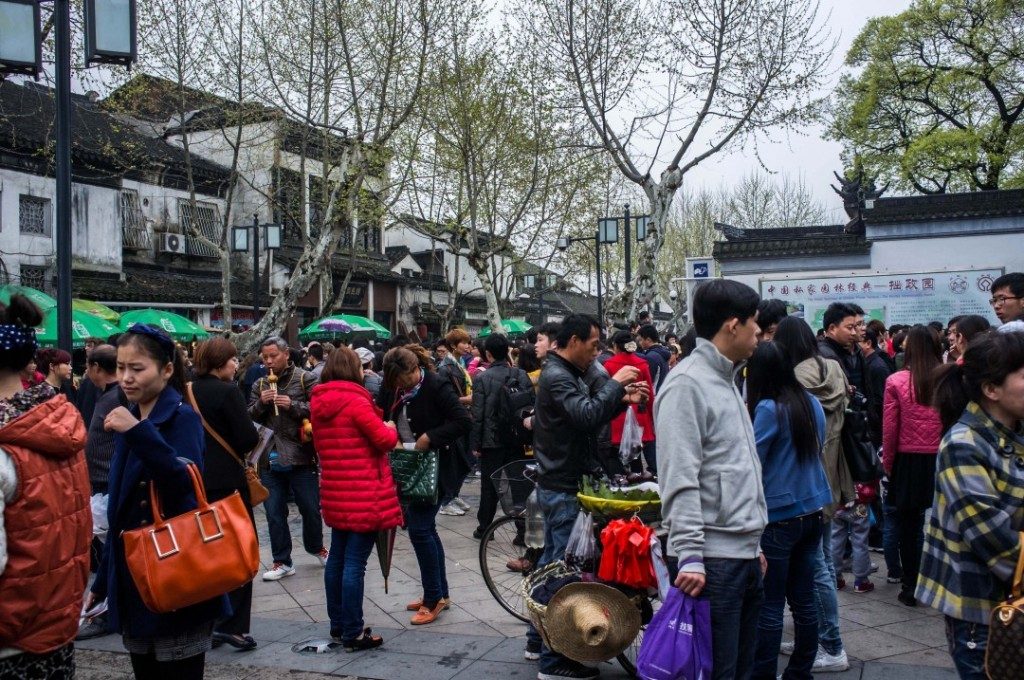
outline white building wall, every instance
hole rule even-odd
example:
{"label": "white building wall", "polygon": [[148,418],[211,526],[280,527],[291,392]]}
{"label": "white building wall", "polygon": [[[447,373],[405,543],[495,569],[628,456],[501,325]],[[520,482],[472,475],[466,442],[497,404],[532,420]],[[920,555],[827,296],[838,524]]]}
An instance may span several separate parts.
{"label": "white building wall", "polygon": [[872,269],[879,272],[932,271],[980,269],[1004,267],[1008,271],[1024,271],[1024,233],[1005,233],[963,236],[875,241],[872,245],[871,254]]}

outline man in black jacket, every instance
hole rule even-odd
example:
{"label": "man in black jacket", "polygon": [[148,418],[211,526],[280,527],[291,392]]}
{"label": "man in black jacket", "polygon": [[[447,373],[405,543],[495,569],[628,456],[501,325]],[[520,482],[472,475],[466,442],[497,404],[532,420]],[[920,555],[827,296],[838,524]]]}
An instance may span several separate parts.
{"label": "man in black jacket", "polygon": [[825,337],[819,341],[819,349],[822,356],[839,362],[844,371],[851,386],[867,397],[868,392],[865,381],[864,358],[857,344],[860,338],[862,318],[853,307],[844,303],[834,302],[826,309],[823,319]]}
{"label": "man in black jacket", "polygon": [[868,420],[872,443],[877,447],[881,447],[882,429],[882,418],[885,384],[892,371],[889,365],[883,357],[884,352],[880,351],[878,333],[872,329],[866,329],[863,340],[859,344],[864,360],[866,386],[868,391],[866,395],[869,403]]}
{"label": "man in black jacket", "polygon": [[472,397],[473,427],[471,431],[471,448],[479,458],[481,477],[480,505],[477,513],[478,527],[474,532],[474,538],[481,538],[485,529],[493,521],[498,502],[497,493],[491,476],[502,466],[524,457],[524,447],[520,444],[509,441],[507,428],[516,414],[504,413],[503,409],[508,402],[503,396],[507,388],[527,395],[532,403],[534,393],[533,384],[525,371],[511,366],[508,359],[509,345],[506,336],[498,334],[490,334],[485,341],[484,350],[490,366],[486,371],[477,374],[473,382]]}
{"label": "man in black jacket", "polygon": [[[534,424],[534,451],[540,469],[538,497],[545,519],[545,548],[537,566],[541,567],[563,556],[579,508],[576,497],[581,478],[594,467],[595,433],[629,403],[639,403],[650,395],[648,386],[634,384],[640,374],[635,367],[625,366],[591,395],[585,381],[588,370],[598,354],[600,326],[596,319],[583,315],[571,315],[564,320],[557,337],[557,349],[549,354],[539,382]],[[562,678],[597,678],[597,671],[541,647],[539,636],[531,628],[525,653],[528,659],[540,658],[538,680],[556,680]]]}

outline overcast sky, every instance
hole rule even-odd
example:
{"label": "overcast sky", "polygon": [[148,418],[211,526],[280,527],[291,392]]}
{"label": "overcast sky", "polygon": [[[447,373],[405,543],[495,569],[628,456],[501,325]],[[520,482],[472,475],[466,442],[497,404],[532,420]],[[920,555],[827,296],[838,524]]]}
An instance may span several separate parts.
{"label": "overcast sky", "polygon": [[[806,136],[778,133],[773,135],[774,145],[761,145],[761,156],[770,170],[797,176],[802,175],[816,197],[832,210],[831,217],[833,222],[845,222],[846,217],[839,199],[829,187],[830,182],[836,182],[831,172],[841,170],[840,144],[822,139],[822,129],[808,129]],[[896,14],[911,5],[911,0],[821,0],[822,10],[832,12],[827,26],[839,42],[833,61],[832,87],[838,81],[846,50],[870,17]],[[735,185],[744,175],[758,168],[757,161],[752,154],[737,151],[730,154],[712,157],[687,174],[685,181],[691,187],[709,186],[714,187]]]}

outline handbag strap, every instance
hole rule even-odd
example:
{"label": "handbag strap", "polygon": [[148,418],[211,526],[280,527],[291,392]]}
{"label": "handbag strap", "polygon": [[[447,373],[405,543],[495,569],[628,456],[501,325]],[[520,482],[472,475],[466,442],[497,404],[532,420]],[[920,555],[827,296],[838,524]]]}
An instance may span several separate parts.
{"label": "handbag strap", "polygon": [[200,418],[203,426],[207,433],[217,441],[243,468],[247,467],[245,463],[221,435],[214,430],[204,418],[195,398],[193,391],[193,383],[189,381],[186,385],[186,394],[193,409]]}
{"label": "handbag strap", "polygon": [[1020,542],[1019,555],[1013,579],[1011,592],[1013,597],[1017,599],[1024,597],[1024,532],[1019,532]]}
{"label": "handbag strap", "polygon": [[[189,462],[186,469],[191,479],[194,492],[198,503],[197,510],[201,512],[207,509],[210,506],[205,493],[205,488],[202,482],[201,476],[195,463]],[[163,515],[155,482],[151,480],[149,484],[150,499],[154,525],[154,530],[158,530],[163,527],[167,523]]]}

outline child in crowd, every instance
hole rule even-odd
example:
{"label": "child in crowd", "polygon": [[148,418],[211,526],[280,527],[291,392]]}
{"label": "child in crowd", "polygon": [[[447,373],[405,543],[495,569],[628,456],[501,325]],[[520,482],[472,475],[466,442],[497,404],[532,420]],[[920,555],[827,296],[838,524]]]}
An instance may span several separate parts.
{"label": "child in crowd", "polygon": [[878,482],[873,482],[868,484],[855,484],[856,500],[839,509],[833,518],[832,535],[832,552],[837,578],[837,590],[842,590],[846,585],[842,575],[846,541],[850,540],[852,547],[852,569],[854,576],[854,593],[866,593],[874,590],[874,586],[869,577],[871,563],[868,544],[868,536],[870,528],[870,518],[868,509],[878,496]]}

